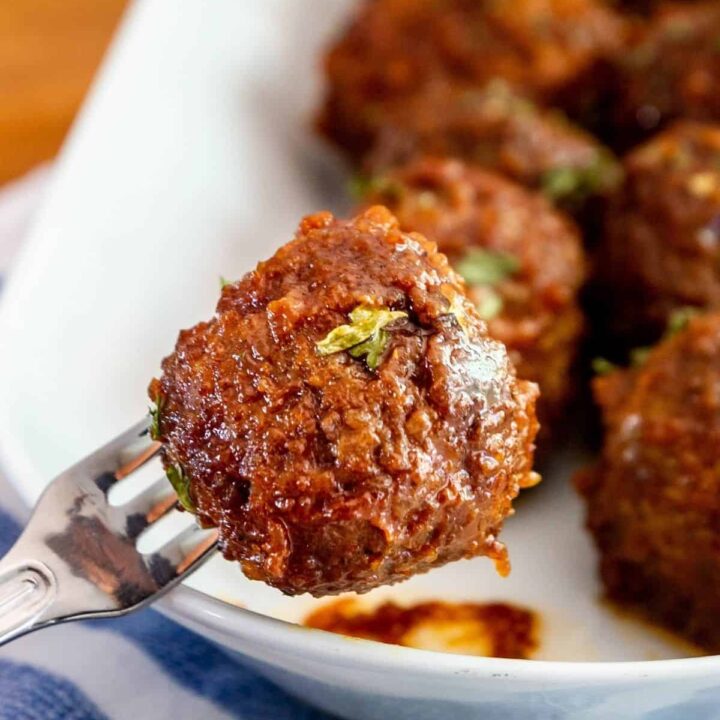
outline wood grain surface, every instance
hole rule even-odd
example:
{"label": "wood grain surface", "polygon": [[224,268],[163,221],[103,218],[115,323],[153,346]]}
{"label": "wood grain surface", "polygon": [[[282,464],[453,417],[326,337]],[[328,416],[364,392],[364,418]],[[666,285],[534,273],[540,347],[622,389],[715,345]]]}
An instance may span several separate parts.
{"label": "wood grain surface", "polygon": [[40,162],[51,158],[58,150],[84,96],[126,4],[126,0],[0,0],[0,184],[19,176]]}

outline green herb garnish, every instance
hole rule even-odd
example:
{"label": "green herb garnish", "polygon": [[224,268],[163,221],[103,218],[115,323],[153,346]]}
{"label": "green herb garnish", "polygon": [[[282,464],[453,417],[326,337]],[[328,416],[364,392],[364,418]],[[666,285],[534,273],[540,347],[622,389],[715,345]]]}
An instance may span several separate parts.
{"label": "green herb garnish", "polygon": [[221,290],[228,285],[232,284],[232,281],[228,280],[224,277],[222,275],[220,276],[219,277],[219,285]]}
{"label": "green herb garnish", "polygon": [[190,495],[190,484],[189,479],[180,465],[172,464],[166,470],[166,475],[176,493],[179,502],[182,507],[189,512],[194,514],[196,509]]}
{"label": "green herb garnish", "polygon": [[576,193],[585,184],[585,168],[569,167],[556,167],[545,172],[541,180],[542,191],[549,197],[554,200],[563,199]]}
{"label": "green herb garnish", "polygon": [[494,114],[499,114],[504,117],[522,115],[534,116],[538,114],[538,108],[536,104],[516,93],[505,80],[495,78],[481,89],[465,91],[461,96],[461,102],[471,108],[490,110]]}
{"label": "green herb garnish", "polygon": [[348,353],[355,359],[361,359],[365,356],[365,361],[368,367],[373,370],[377,368],[389,341],[389,334],[384,330],[380,329],[374,336],[354,347],[348,349]]}
{"label": "green herb garnish", "polygon": [[482,298],[476,304],[476,308],[481,318],[487,321],[491,320],[501,313],[504,306],[504,302],[501,296],[497,294],[494,290],[488,289]]}
{"label": "green herb garnish", "polygon": [[151,405],[149,409],[150,418],[149,432],[152,440],[157,441],[160,439],[161,429],[160,430],[161,422],[161,415],[165,400],[164,396],[160,395],[159,394],[153,405]]}
{"label": "green herb garnish", "polygon": [[[692,318],[700,313],[700,309],[689,306],[674,309],[670,314],[668,318],[665,331],[660,341],[668,340],[684,330]],[[649,355],[653,348],[652,346],[641,346],[631,350],[630,355],[630,362],[633,367],[639,367],[645,364]]]}
{"label": "green herb garnish", "polygon": [[457,272],[462,275],[469,285],[482,288],[486,291],[476,305],[479,315],[485,320],[490,320],[498,315],[503,309],[503,298],[492,288],[514,274],[519,270],[520,264],[517,258],[511,254],[479,248],[471,248],[466,253],[455,265]]}
{"label": "green herb garnish", "polygon": [[374,195],[379,195],[391,202],[396,202],[400,200],[404,193],[404,186],[399,181],[380,176],[371,177],[362,175],[357,175],[351,179],[349,186],[350,194],[358,200],[363,200]]}
{"label": "green herb garnish", "polygon": [[700,311],[697,307],[686,306],[673,310],[669,316],[664,337],[666,339],[674,336],[685,329],[692,318],[698,315]]}
{"label": "green herb garnish", "polygon": [[592,362],[592,366],[593,372],[597,375],[606,375],[611,373],[618,369],[617,365],[603,357],[595,357]]}
{"label": "green herb garnish", "polygon": [[472,248],[455,264],[455,268],[469,285],[494,286],[503,281],[518,271],[520,264],[516,257],[507,253],[497,252],[479,248]]}
{"label": "green herb garnish", "polygon": [[367,366],[371,369],[376,369],[390,339],[388,332],[383,329],[395,320],[409,317],[405,311],[392,311],[386,308],[375,308],[370,306],[360,305],[349,314],[350,323],[338,327],[333,330],[322,340],[316,343],[317,350],[320,355],[328,355],[347,350],[351,356],[358,359],[364,356]]}
{"label": "green herb garnish", "polygon": [[630,363],[632,367],[639,367],[645,364],[649,355],[652,350],[652,346],[641,346],[632,349],[630,352]]}
{"label": "green herb garnish", "polygon": [[597,151],[592,163],[582,166],[559,166],[548,170],[543,174],[540,182],[543,193],[553,201],[573,206],[579,205],[589,197],[601,191],[611,189],[617,185],[621,177],[621,172],[619,166],[613,157],[607,151]]}

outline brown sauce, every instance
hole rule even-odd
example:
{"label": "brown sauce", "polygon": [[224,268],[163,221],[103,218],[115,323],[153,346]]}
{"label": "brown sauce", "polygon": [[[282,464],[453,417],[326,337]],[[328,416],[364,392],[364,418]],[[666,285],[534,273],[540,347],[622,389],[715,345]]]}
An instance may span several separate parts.
{"label": "brown sauce", "polygon": [[373,609],[368,609],[353,599],[341,599],[315,610],[304,621],[305,626],[354,637],[419,649],[450,653],[503,658],[529,659],[538,648],[539,618],[531,610],[504,603],[489,603],[485,604],[467,603],[424,602],[405,607],[392,602],[386,602]]}

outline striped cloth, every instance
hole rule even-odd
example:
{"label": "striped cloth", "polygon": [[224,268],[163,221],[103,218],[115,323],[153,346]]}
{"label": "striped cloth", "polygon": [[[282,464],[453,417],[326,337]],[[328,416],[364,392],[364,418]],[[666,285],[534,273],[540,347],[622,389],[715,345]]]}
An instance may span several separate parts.
{"label": "striped cloth", "polygon": [[[0,649],[0,720],[185,720],[238,718],[242,720],[328,720],[329,716],[312,709],[289,696],[199,636],[178,626],[151,609],[122,619],[69,624],[45,630],[20,639]],[[0,271],[4,269],[43,194],[49,171],[41,170],[0,193]],[[5,479],[0,477],[0,555],[7,551],[19,533],[21,520],[27,514]]]}

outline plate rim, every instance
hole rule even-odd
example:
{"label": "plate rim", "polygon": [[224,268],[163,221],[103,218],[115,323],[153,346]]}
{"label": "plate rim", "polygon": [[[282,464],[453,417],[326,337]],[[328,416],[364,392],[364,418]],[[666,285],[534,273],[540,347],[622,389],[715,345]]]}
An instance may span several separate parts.
{"label": "plate rim", "polygon": [[396,670],[399,665],[406,672],[435,677],[456,677],[460,675],[489,679],[501,673],[514,681],[539,682],[551,685],[564,685],[570,682],[624,684],[635,681],[666,680],[676,682],[716,674],[720,666],[720,655],[641,661],[564,661],[507,659],[445,653],[398,646],[390,646],[376,641],[344,636],[270,617],[213,597],[193,588],[181,585],[159,601],[157,607],[163,614],[181,622],[198,623],[209,630],[227,635],[230,630],[233,638],[264,646],[269,643],[281,650],[302,647],[302,656],[324,662],[345,657],[356,667],[360,665],[372,671]]}

